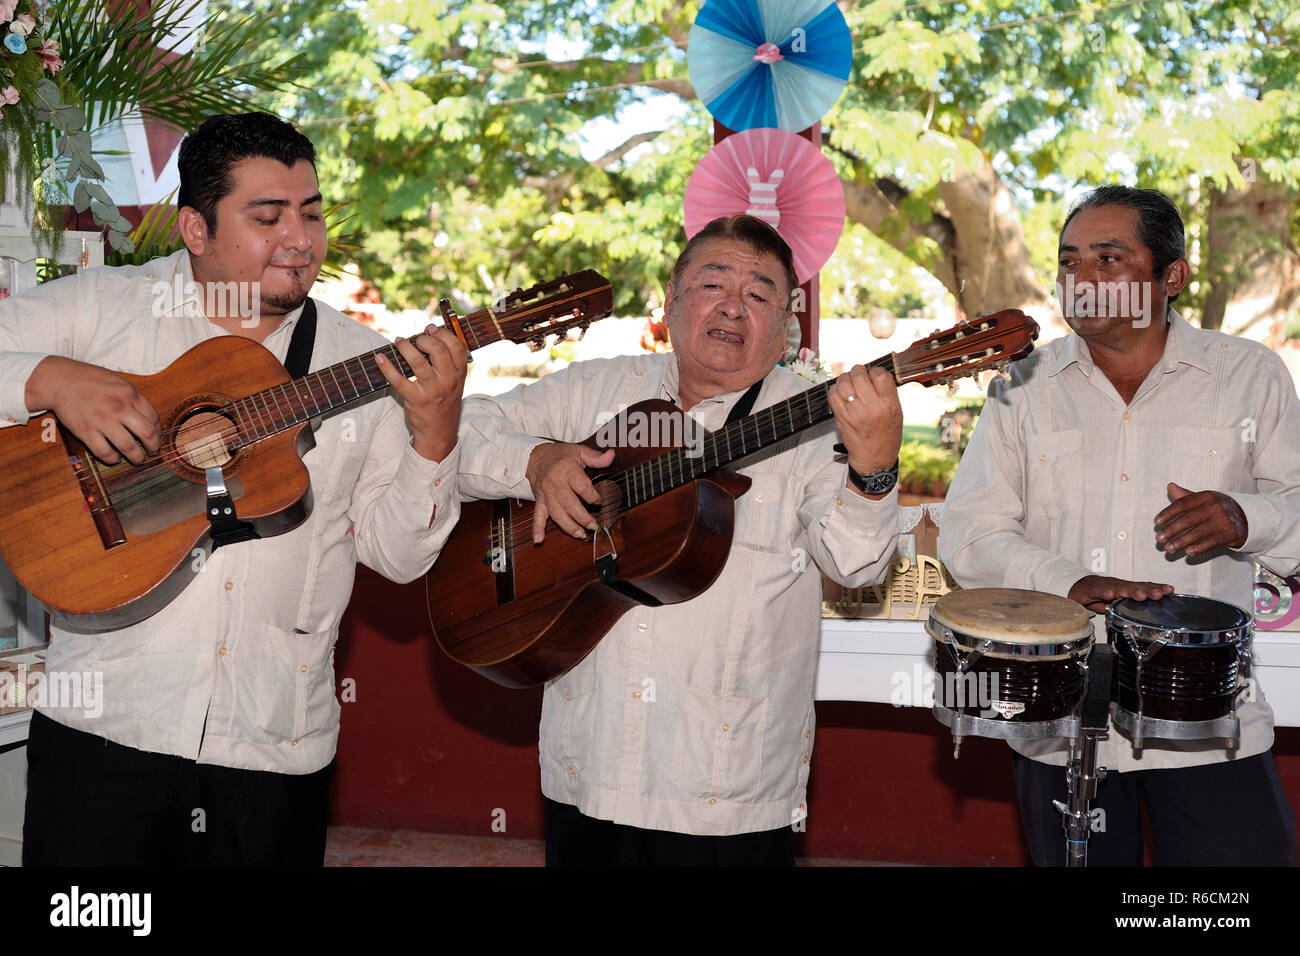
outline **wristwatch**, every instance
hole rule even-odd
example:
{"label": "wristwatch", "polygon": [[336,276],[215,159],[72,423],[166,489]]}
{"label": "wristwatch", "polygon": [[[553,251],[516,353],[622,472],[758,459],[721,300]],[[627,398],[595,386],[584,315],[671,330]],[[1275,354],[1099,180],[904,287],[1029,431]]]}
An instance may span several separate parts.
{"label": "wristwatch", "polygon": [[897,459],[891,468],[878,470],[864,476],[855,471],[850,464],[848,468],[848,478],[851,484],[859,490],[868,495],[881,495],[887,493],[897,484],[899,473],[899,463]]}

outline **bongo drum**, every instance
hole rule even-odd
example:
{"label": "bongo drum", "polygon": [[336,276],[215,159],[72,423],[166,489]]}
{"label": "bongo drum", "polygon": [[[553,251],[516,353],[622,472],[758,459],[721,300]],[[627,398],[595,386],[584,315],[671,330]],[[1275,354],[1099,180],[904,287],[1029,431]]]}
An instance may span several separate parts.
{"label": "bongo drum", "polygon": [[926,628],[935,642],[936,684],[934,715],[959,738],[965,734],[1006,739],[1037,739],[1077,735],[1078,711],[1087,687],[1087,659],[1094,642],[1089,614],[1076,601],[1027,590],[991,588],[960,590],[943,595],[932,608]]}
{"label": "bongo drum", "polygon": [[1107,608],[1107,633],[1118,659],[1112,697],[1115,724],[1137,740],[1146,737],[1197,739],[1223,736],[1231,743],[1239,734],[1235,712],[1236,700],[1248,674],[1254,625],[1251,615],[1233,604],[1193,595],[1175,594],[1157,600],[1139,601],[1125,598],[1115,601]]}

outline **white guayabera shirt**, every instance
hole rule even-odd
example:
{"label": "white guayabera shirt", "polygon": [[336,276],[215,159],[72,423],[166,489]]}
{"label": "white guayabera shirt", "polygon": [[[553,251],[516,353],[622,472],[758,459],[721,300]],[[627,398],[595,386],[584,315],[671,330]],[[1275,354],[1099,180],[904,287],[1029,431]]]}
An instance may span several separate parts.
{"label": "white guayabera shirt", "polygon": [[[995,381],[945,502],[939,556],[962,587],[1019,587],[1064,596],[1076,581],[1089,574],[1170,584],[1179,592],[1214,598],[1253,610],[1253,558],[1285,577],[1300,565],[1300,405],[1293,380],[1281,360],[1260,344],[1192,326],[1174,312],[1164,352],[1128,406],[1091,359],[1087,345],[1075,334],[1050,342],[1010,368],[1010,382]],[[1214,490],[1230,494],[1248,518],[1248,540],[1240,550],[1220,548],[1210,557],[1167,556],[1155,541],[1154,517],[1170,503],[1166,485],[1171,481],[1191,491]],[[1190,766],[1229,759],[1221,741],[1146,740],[1137,760],[1128,740],[1113,728],[1099,749],[1098,764],[1120,771]],[[1241,735],[1238,757],[1267,752],[1274,738],[1272,712],[1258,688],[1255,701],[1238,707]],[[1020,753],[1051,763],[1064,764],[1064,740],[1015,743]]]}
{"label": "white guayabera shirt", "polygon": [[[882,579],[897,543],[897,498],[894,492],[879,501],[865,499],[846,487],[847,466],[834,460],[835,428],[827,421],[739,467],[754,483],[737,501],[735,535],[724,571],[705,593],[689,602],[627,612],[587,658],[545,689],[540,734],[541,787],[548,798],[575,806],[587,816],[639,827],[703,835],[728,835],[776,829],[806,816],[806,790],[814,733],[813,688],[820,642],[820,569],[846,586],[861,586]],[[649,399],[677,400],[677,365],[671,354],[587,361],[496,398],[467,398],[461,416],[462,494],[482,498],[533,498],[524,470],[539,437],[570,442],[585,440],[623,406]],[[753,409],[760,410],[812,386],[784,368],[775,368],[766,378]],[[689,414],[709,432],[721,428],[742,391],[702,401]]]}
{"label": "white guayabera shirt", "polygon": [[[48,673],[102,676],[102,700],[49,700],[41,712],[61,723],[139,749],[245,769],[303,774],[325,767],[335,753],[340,708],[334,692],[333,649],[359,560],[397,582],[414,580],[433,563],[459,514],[456,480],[459,447],[438,464],[415,453],[398,403],[388,395],[325,418],[305,459],[315,504],[308,520],[287,534],[230,545],[216,550],[177,599],[144,622],[106,634],[77,634],[54,625],[47,660]],[[130,374],[155,374],[199,342],[228,333],[160,289],[185,289],[192,276],[187,251],[137,267],[91,269],[0,302],[0,422],[6,426],[26,422],[25,383],[41,358],[55,353]],[[315,370],[382,347],[385,338],[320,303],[311,367]],[[286,318],[263,344],[283,362],[300,309]]]}

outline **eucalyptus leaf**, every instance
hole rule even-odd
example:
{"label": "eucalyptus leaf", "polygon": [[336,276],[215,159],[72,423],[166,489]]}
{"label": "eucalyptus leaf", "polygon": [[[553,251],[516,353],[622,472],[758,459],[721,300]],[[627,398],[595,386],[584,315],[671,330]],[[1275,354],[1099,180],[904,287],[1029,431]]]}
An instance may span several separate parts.
{"label": "eucalyptus leaf", "polygon": [[92,147],[91,134],[86,131],[82,130],[74,133],[69,133],[66,137],[69,143],[69,148],[75,151],[78,156],[85,157],[89,157],[93,152]]}
{"label": "eucalyptus leaf", "polygon": [[113,201],[105,188],[98,182],[83,180],[81,184],[92,197],[99,200],[103,203],[112,205]]}
{"label": "eucalyptus leaf", "polygon": [[79,213],[84,213],[91,203],[91,196],[86,181],[83,180],[78,182],[74,190],[73,203],[74,209]]}
{"label": "eucalyptus leaf", "polygon": [[129,254],[134,251],[134,243],[127,234],[119,232],[115,230],[110,230],[107,236],[110,247],[115,251],[125,254]]}
{"label": "eucalyptus leaf", "polygon": [[98,200],[91,200],[90,207],[92,214],[97,222],[101,225],[108,225],[116,220],[119,214],[116,206],[111,203],[105,203]]}
{"label": "eucalyptus leaf", "polygon": [[86,127],[86,116],[80,108],[74,105],[67,105],[55,110],[63,127],[71,131],[80,131]]}
{"label": "eucalyptus leaf", "polygon": [[81,165],[84,167],[85,171],[84,175],[95,179],[102,180],[106,178],[103,170],[99,163],[91,157],[79,157]]}
{"label": "eucalyptus leaf", "polygon": [[42,77],[37,82],[33,90],[33,94],[39,106],[48,109],[57,109],[64,105],[62,94],[57,84],[51,79],[47,77]]}

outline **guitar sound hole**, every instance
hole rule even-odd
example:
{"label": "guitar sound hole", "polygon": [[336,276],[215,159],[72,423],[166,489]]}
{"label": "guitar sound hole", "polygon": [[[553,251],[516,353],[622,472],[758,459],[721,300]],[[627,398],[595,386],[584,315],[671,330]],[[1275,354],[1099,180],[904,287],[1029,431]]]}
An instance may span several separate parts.
{"label": "guitar sound hole", "polygon": [[178,427],[174,442],[174,446],[179,457],[190,466],[201,471],[206,468],[223,466],[232,459],[228,445],[237,433],[237,425],[230,419],[211,411],[201,411],[187,418]]}

